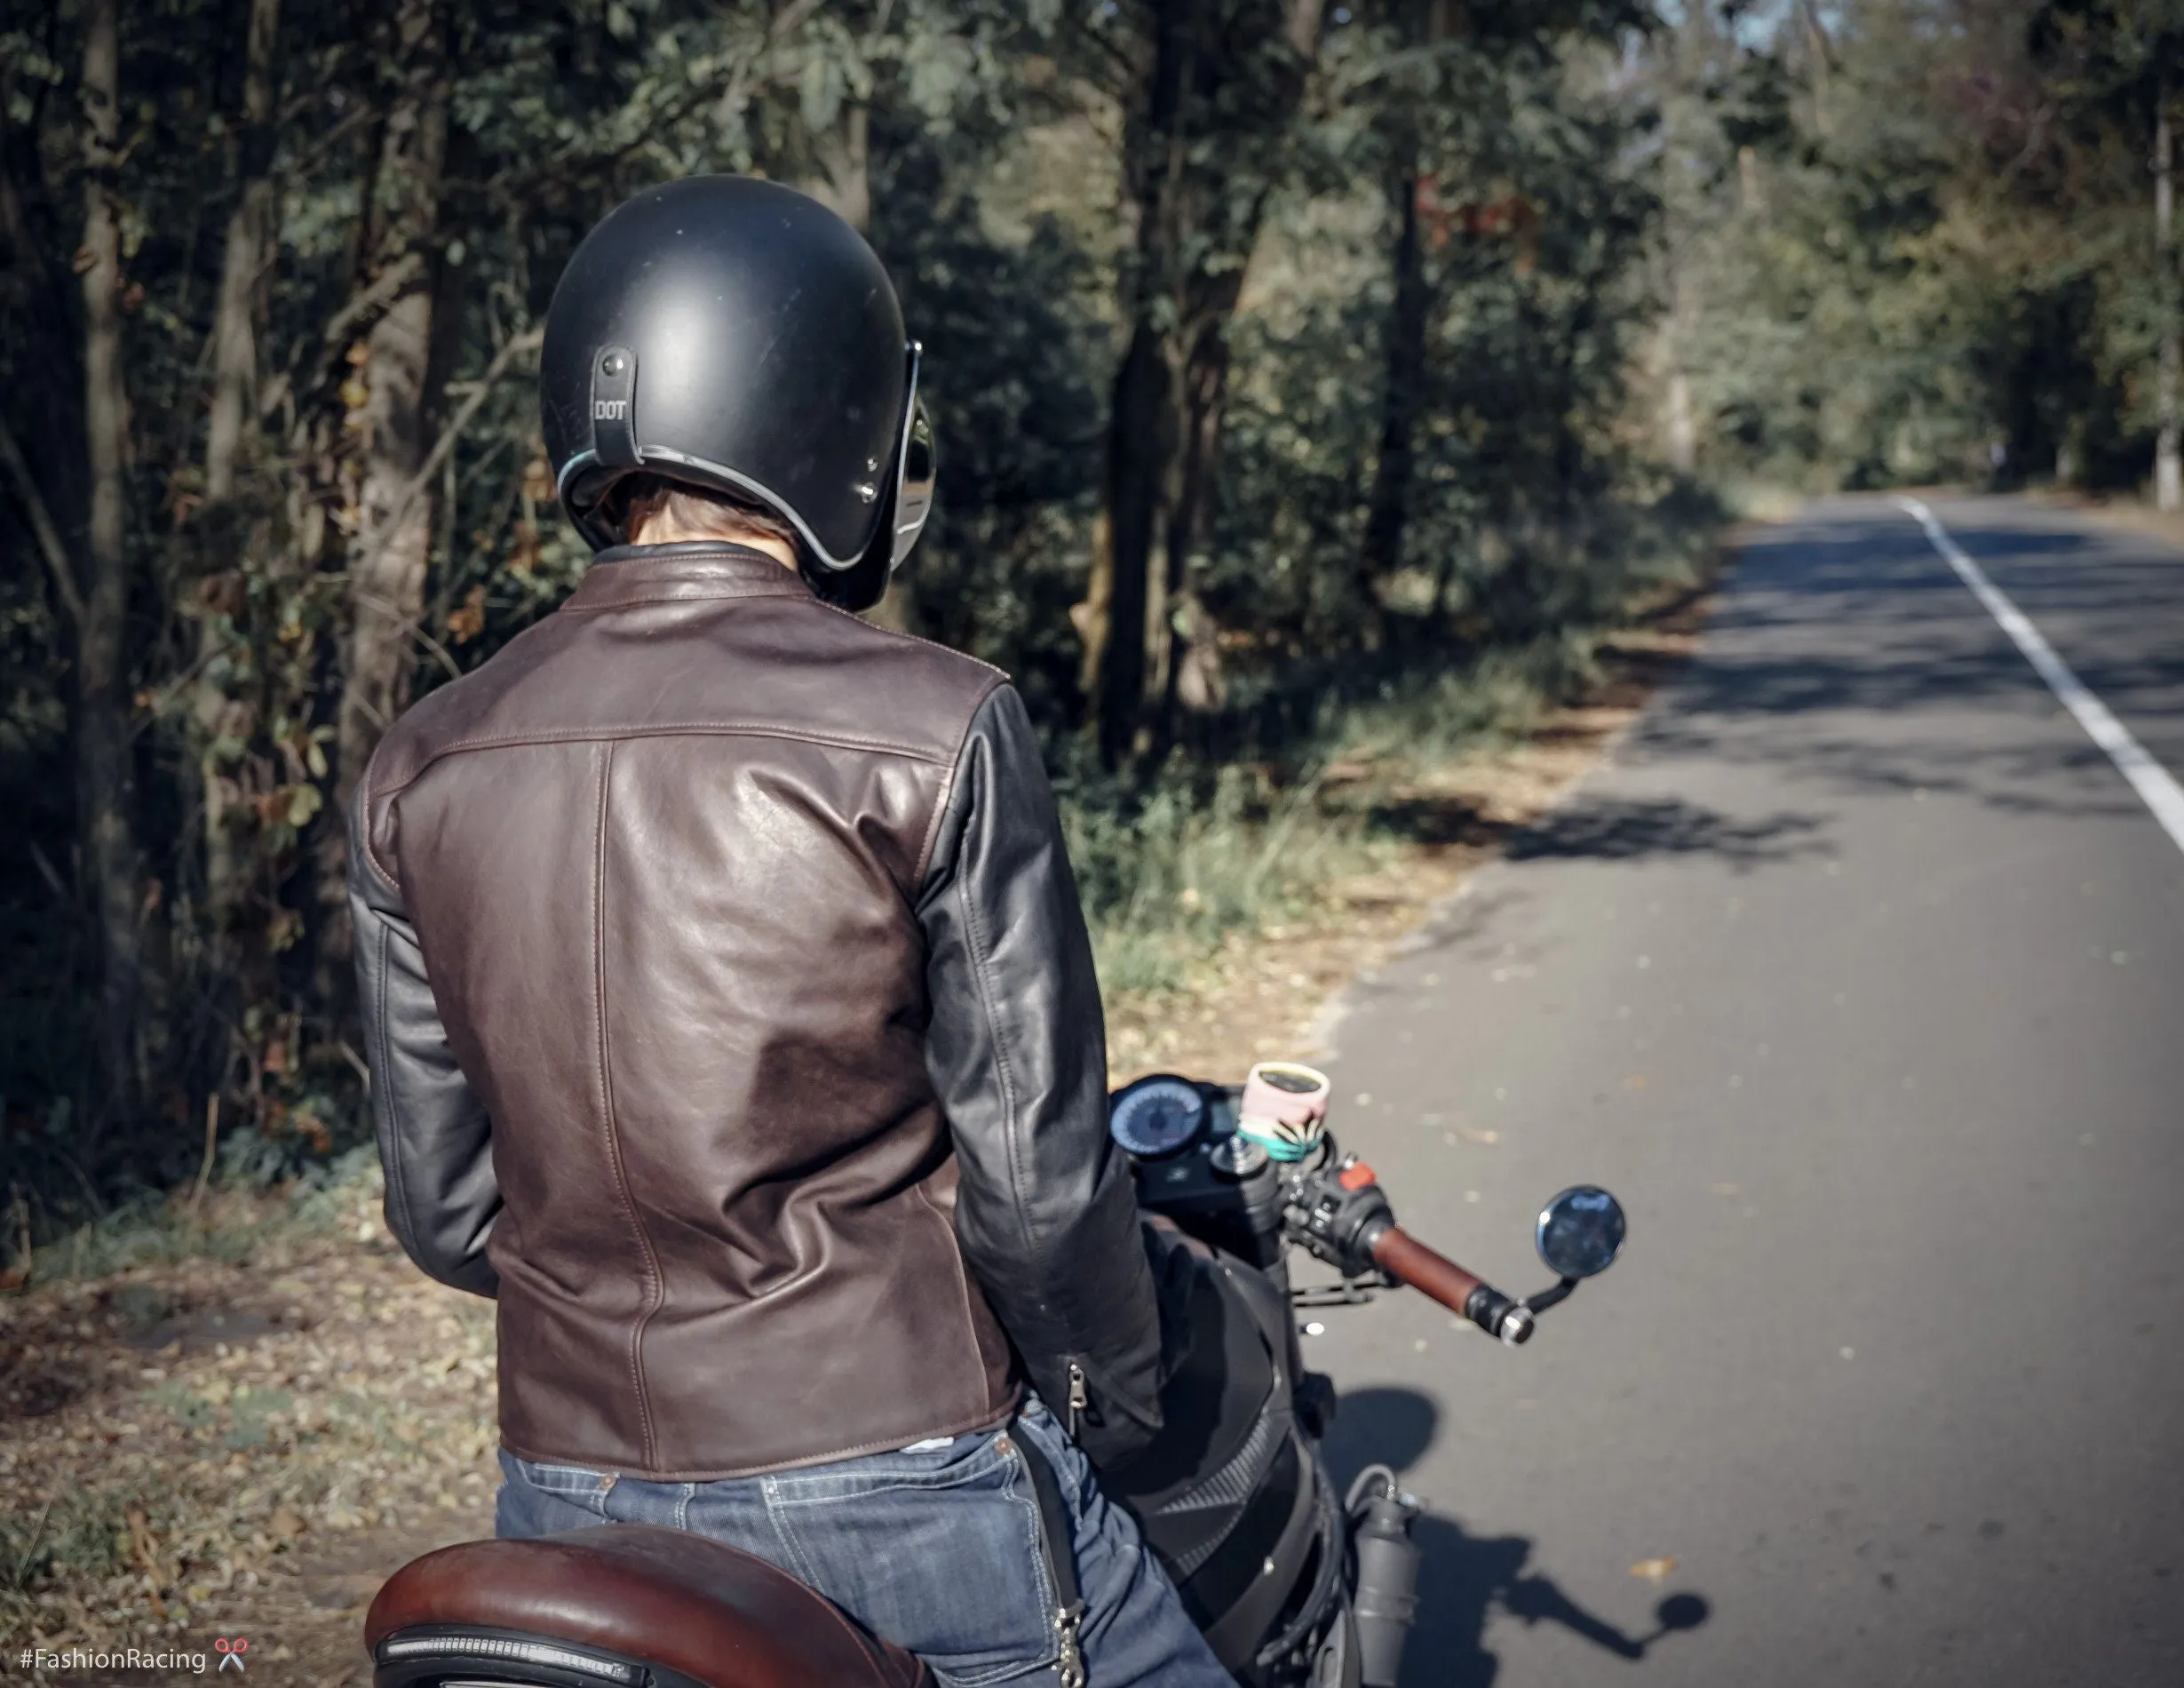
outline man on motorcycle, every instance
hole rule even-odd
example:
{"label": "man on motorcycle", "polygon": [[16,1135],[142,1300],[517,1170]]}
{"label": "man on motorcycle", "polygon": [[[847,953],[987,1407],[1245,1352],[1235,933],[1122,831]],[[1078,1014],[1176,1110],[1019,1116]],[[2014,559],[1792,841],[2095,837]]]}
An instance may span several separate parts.
{"label": "man on motorcycle", "polygon": [[[760,180],[713,177],[668,184],[615,211],[573,256],[548,312],[542,373],[544,426],[563,506],[600,556],[568,601],[470,675],[428,696],[388,731],[350,809],[350,899],[390,1230],[427,1273],[499,1302],[502,1537],[531,1537],[608,1520],[669,1525],[714,1536],[786,1568],[958,1688],[1082,1666],[1094,1688],[1214,1688],[1227,1682],[1126,1514],[1102,1500],[1087,1464],[1127,1459],[1160,1428],[1161,1327],[1131,1181],[1106,1134],[1104,1029],[1088,943],[1038,750],[1019,696],[997,670],[858,620],[917,537],[931,500],[930,442],[917,399],[917,355],[879,261],[849,226],[807,197]],[[1041,1461],[1059,1475],[1070,1541],[1044,1539],[1032,1487]]]}

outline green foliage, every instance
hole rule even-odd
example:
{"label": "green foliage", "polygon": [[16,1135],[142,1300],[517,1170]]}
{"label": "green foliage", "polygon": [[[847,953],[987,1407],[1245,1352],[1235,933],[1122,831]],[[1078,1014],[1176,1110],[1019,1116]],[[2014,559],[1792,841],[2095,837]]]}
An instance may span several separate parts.
{"label": "green foliage", "polygon": [[1220,770],[1208,792],[1180,768],[1123,800],[1095,792],[1063,800],[1065,821],[1105,993],[1142,994],[1170,990],[1226,936],[1299,913],[1331,884],[1382,859],[1359,817],[1323,808],[1316,777],[1275,788],[1260,770],[1238,767]]}
{"label": "green foliage", "polygon": [[2184,63],[2184,17],[2169,0],[2075,0],[1969,7],[1949,0],[1858,0],[1839,8],[1693,6],[1656,36],[1641,76],[1664,114],[1662,161],[1670,208],[1661,282],[1668,304],[1654,400],[1665,431],[1670,378],[1687,378],[1699,466],[1721,480],[1851,488],[1942,477],[2129,486],[2146,475],[2153,450],[2155,350],[2170,311],[2164,277],[2174,261],[2155,251],[2150,152],[2160,66]]}
{"label": "green foliage", "polygon": [[[127,663],[145,957],[136,1027],[142,1115],[107,1119],[91,1058],[107,1003],[77,814],[75,637],[16,478],[0,491],[0,1212],[42,1243],[38,1270],[96,1270],[169,1251],[247,1246],[164,1198],[198,1181],[213,1134],[212,1191],[313,1178],[368,1152],[340,885],[362,554],[378,541],[365,482],[387,424],[374,398],[373,331],[403,262],[420,265],[433,299],[428,379],[401,422],[448,450],[415,491],[431,535],[398,622],[397,700],[472,670],[560,602],[589,559],[556,510],[522,355],[568,252],[605,211],[645,184],[703,170],[753,171],[797,184],[867,225],[920,339],[942,465],[941,504],[893,608],[915,630],[1008,667],[1048,736],[1110,985],[1156,983],[1223,936],[1288,912],[1386,846],[1314,783],[1348,733],[1452,754],[1521,721],[1572,638],[1608,621],[1663,568],[1661,474],[1648,466],[1628,393],[1656,315],[1664,177],[1656,92],[1623,69],[1644,52],[1637,7],[1578,4],[1461,8],[1473,27],[1439,29],[1412,0],[1329,8],[1310,53],[1236,0],[1203,0],[1228,46],[1199,67],[1165,231],[1147,229],[1139,203],[1160,7],[967,0],[456,0],[282,10],[264,133],[246,121],[243,8],[123,0],[122,338],[129,403]],[[89,514],[82,286],[81,8],[0,1],[0,408],[66,550],[81,552]],[[1131,331],[1192,311],[1198,370],[1227,382],[1205,466],[1206,512],[1175,564],[1174,631],[1199,665],[1158,721],[1143,767],[1085,773],[1084,608],[1116,444],[1113,389]],[[266,171],[273,238],[248,275],[255,402],[227,495],[214,497],[207,421],[232,219]],[[1413,389],[1415,463],[1394,563],[1367,554],[1397,363]],[[1933,233],[1932,192],[1897,203],[1875,163],[1867,295],[1896,285],[1905,231]],[[1791,155],[1801,86],[1788,72],[1744,97],[1735,134]],[[1405,204],[1425,219],[1412,271],[1423,323],[1415,358],[1393,350]],[[424,123],[446,124],[446,162],[418,227],[401,145]],[[1776,426],[1751,463],[1857,433],[1857,421]],[[1713,355],[1710,405],[1736,414],[1734,347]],[[1783,312],[1835,293],[1812,276],[1783,281]],[[419,44],[443,20],[444,62]],[[2115,316],[2096,287],[2087,322]]]}
{"label": "green foliage", "polygon": [[19,1518],[0,1517],[0,1614],[17,1621],[25,1631],[36,1613],[35,1603],[26,1597],[48,1580],[63,1574],[87,1578],[105,1575],[119,1568],[129,1558],[131,1540],[127,1511],[134,1502],[131,1497],[109,1489],[68,1490],[36,1514]]}
{"label": "green foliage", "polygon": [[[323,1233],[350,1211],[356,1189],[375,1186],[380,1175],[374,1147],[365,1143],[325,1158],[300,1158],[288,1141],[267,1141],[247,1128],[224,1145],[218,1168],[202,1195],[145,1190],[112,1204],[35,1249],[31,1275],[38,1281],[103,1278],[130,1269],[199,1258],[240,1262],[273,1242]],[[274,1195],[261,1193],[278,1181],[284,1188]]]}

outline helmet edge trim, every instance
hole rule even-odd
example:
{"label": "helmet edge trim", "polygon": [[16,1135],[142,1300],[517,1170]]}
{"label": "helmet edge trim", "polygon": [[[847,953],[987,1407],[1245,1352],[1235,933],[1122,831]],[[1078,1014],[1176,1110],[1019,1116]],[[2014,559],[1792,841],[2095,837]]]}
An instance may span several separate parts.
{"label": "helmet edge trim", "polygon": [[[640,447],[638,464],[623,474],[640,473],[661,464],[699,472],[703,476],[757,498],[792,526],[816,561],[834,571],[846,571],[856,566],[862,551],[846,560],[835,557],[819,542],[806,522],[771,489],[752,478],[715,462],[669,448]],[[625,541],[593,522],[598,499],[579,513],[568,498],[568,485],[584,470],[603,466],[596,450],[588,449],[572,457],[564,467],[556,493],[587,540],[600,549]]]}

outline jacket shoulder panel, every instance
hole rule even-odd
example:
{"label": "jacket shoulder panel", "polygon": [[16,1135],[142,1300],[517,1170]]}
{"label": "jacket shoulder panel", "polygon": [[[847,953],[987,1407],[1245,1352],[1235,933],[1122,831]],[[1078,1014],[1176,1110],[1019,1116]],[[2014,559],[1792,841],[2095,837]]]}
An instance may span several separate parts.
{"label": "jacket shoulder panel", "polygon": [[807,597],[743,597],[627,604],[544,618],[473,672],[425,696],[388,730],[365,774],[366,853],[375,869],[399,883],[388,816],[393,800],[435,762],[450,754],[530,744],[659,737],[727,735],[792,739],[953,767],[979,707],[1007,678],[998,668],[929,641],[876,626]]}

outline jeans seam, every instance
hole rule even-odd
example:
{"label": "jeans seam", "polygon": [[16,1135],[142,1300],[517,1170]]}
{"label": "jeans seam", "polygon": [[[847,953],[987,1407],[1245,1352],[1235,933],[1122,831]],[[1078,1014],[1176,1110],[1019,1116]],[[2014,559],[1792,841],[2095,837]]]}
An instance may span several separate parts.
{"label": "jeans seam", "polygon": [[576,1468],[561,1468],[586,1480],[573,1486],[564,1486],[559,1482],[543,1479],[536,1472],[545,1468],[534,1468],[521,1471],[525,1481],[531,1487],[542,1493],[569,1497],[603,1492],[605,1486],[601,1480],[603,1474],[581,1470]]}
{"label": "jeans seam", "polygon": [[[1019,1478],[1026,1491],[1031,1491],[1030,1473],[1021,1453],[1013,1451],[1010,1463],[1013,1468],[1005,1492],[1009,1499],[1023,1507],[1029,1514],[1031,1524],[1029,1548],[1034,1581],[1047,1612],[1052,1613],[1060,1607],[1060,1596],[1041,1544],[1046,1523],[1036,1492],[1019,1493]],[[1068,1489],[1062,1488],[1063,1508],[1071,1539],[1051,1545],[1053,1552],[1070,1554],[1074,1562],[1076,1517]]]}
{"label": "jeans seam", "polygon": [[942,1493],[991,1477],[994,1464],[983,1463],[975,1468],[939,1481],[890,1479],[868,1485],[861,1484],[840,1493],[802,1495],[783,1495],[777,1490],[769,1490],[770,1496],[784,1508],[835,1505],[895,1493]]}
{"label": "jeans seam", "polygon": [[794,1564],[798,1579],[808,1587],[818,1588],[817,1574],[806,1557],[798,1539],[781,1510],[782,1503],[775,1479],[769,1476],[759,1479],[761,1499],[769,1522],[786,1555]]}
{"label": "jeans seam", "polygon": [[[1028,1487],[1028,1474],[1022,1455],[1013,1449],[1001,1460],[1006,1472],[1002,1494],[1005,1501],[1029,1517],[1028,1538],[1018,1543],[1025,1552],[1036,1599],[1040,1603],[1041,1642],[1029,1661],[1012,1660],[980,1672],[947,1672],[945,1680],[956,1688],[982,1688],[986,1684],[1041,1671],[1052,1666],[1058,1652],[1051,1619],[1060,1601],[1039,1544],[1043,1521],[1036,1496],[1023,1493],[1019,1486]],[[1073,1550],[1073,1541],[1064,1550]]]}

